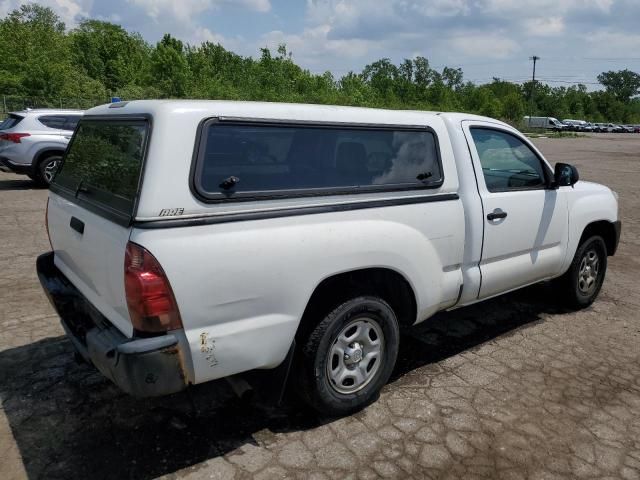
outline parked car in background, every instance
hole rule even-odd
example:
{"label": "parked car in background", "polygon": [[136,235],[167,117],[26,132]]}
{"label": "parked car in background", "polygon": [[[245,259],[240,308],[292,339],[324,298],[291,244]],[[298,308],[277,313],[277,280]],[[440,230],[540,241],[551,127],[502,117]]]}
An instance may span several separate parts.
{"label": "parked car in background", "polygon": [[586,125],[585,121],[569,119],[565,119],[561,121],[566,126],[566,130],[571,131],[581,132],[584,131],[584,125]]}
{"label": "parked car in background", "polygon": [[525,116],[523,119],[523,123],[524,127],[529,128],[539,128],[556,131],[563,131],[567,129],[567,126],[554,117],[535,117]]}
{"label": "parked car in background", "polygon": [[623,133],[635,133],[635,129],[634,126],[630,125],[620,125],[621,130],[622,128]]}
{"label": "parked car in background", "polygon": [[621,129],[615,125],[611,123],[598,123],[596,124],[598,127],[598,131],[602,133],[616,133],[621,131]]}
{"label": "parked car in background", "polygon": [[[400,345],[400,329],[423,321],[440,311],[471,304],[535,283],[555,278],[557,295],[571,308],[585,308],[595,300],[604,281],[608,257],[615,253],[620,234],[617,195],[605,186],[580,180],[576,167],[558,162],[554,168],[525,136],[506,123],[477,115],[255,102],[205,101],[135,101],[90,109],[81,120],[50,189],[46,219],[52,250],[37,259],[38,276],[77,352],[125,391],[138,396],[166,395],[197,384],[256,369],[277,369],[280,389],[290,377],[293,389],[315,408],[328,415],[345,415],[373,402],[393,371]],[[102,168],[94,168],[96,149],[100,151]]]}
{"label": "parked car in background", "polygon": [[6,119],[0,123],[0,170],[26,175],[42,186],[48,186],[56,172],[68,143],[78,122],[83,115],[83,111],[76,110],[38,109],[28,110],[10,113]]}
{"label": "parked car in background", "polygon": [[569,126],[570,130],[580,132],[591,132],[595,131],[595,126],[591,123],[584,120],[566,119],[562,121]]}

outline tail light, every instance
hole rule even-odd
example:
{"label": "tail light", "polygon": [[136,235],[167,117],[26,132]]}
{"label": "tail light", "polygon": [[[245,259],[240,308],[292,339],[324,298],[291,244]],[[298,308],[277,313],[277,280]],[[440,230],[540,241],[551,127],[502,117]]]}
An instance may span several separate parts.
{"label": "tail light", "polygon": [[25,137],[29,137],[31,135],[28,133],[1,133],[0,136],[0,140],[11,141],[9,142],[16,143],[21,143],[21,139]]}
{"label": "tail light", "polygon": [[142,333],[159,333],[182,328],[182,323],[177,304],[168,280],[161,266],[152,254],[139,245],[129,242],[126,249],[124,270],[125,290],[128,308],[132,324],[135,330]]}
{"label": "tail light", "polygon": [[53,248],[50,235],[48,221],[48,212],[49,202],[49,198],[47,198],[47,200],[45,212],[45,223],[46,231],[50,246],[51,246],[51,250],[53,251]]}

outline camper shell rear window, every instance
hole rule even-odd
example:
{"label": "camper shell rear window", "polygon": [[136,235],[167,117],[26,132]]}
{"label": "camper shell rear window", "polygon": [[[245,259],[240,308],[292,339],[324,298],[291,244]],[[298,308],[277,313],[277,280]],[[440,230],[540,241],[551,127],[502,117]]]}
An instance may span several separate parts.
{"label": "camper shell rear window", "polygon": [[128,225],[133,217],[140,184],[140,180],[149,134],[149,119],[109,118],[82,118],[66,152],[61,166],[55,177],[51,187],[54,192],[59,193],[86,208],[124,225]]}
{"label": "camper shell rear window", "polygon": [[339,124],[299,123],[209,119],[201,126],[194,167],[192,171],[192,187],[201,199],[211,202],[287,197],[432,188],[442,186],[443,174],[437,137],[433,130],[425,126],[390,126]]}

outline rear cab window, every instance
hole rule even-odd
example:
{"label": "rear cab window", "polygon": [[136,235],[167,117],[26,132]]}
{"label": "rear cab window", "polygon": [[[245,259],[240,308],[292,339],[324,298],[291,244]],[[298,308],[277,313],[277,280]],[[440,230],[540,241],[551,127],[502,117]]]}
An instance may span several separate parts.
{"label": "rear cab window", "polygon": [[54,179],[51,189],[76,203],[117,223],[127,225],[131,222],[139,189],[141,172],[149,134],[149,122],[145,119],[98,119],[82,118],[65,154],[62,165]]}
{"label": "rear cab window", "polygon": [[436,134],[427,127],[394,127],[292,124],[273,124],[258,122],[223,122],[213,119],[203,124],[193,180],[197,195],[209,201],[223,201],[267,197],[281,197],[428,188],[435,188],[442,184],[443,176]]}

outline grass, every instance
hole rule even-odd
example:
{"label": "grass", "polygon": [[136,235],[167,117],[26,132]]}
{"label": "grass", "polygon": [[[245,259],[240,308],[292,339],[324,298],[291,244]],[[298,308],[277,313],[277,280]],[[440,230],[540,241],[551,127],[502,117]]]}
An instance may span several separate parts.
{"label": "grass", "polygon": [[575,132],[538,132],[524,131],[524,135],[530,138],[575,138],[584,137],[584,135],[579,134]]}

